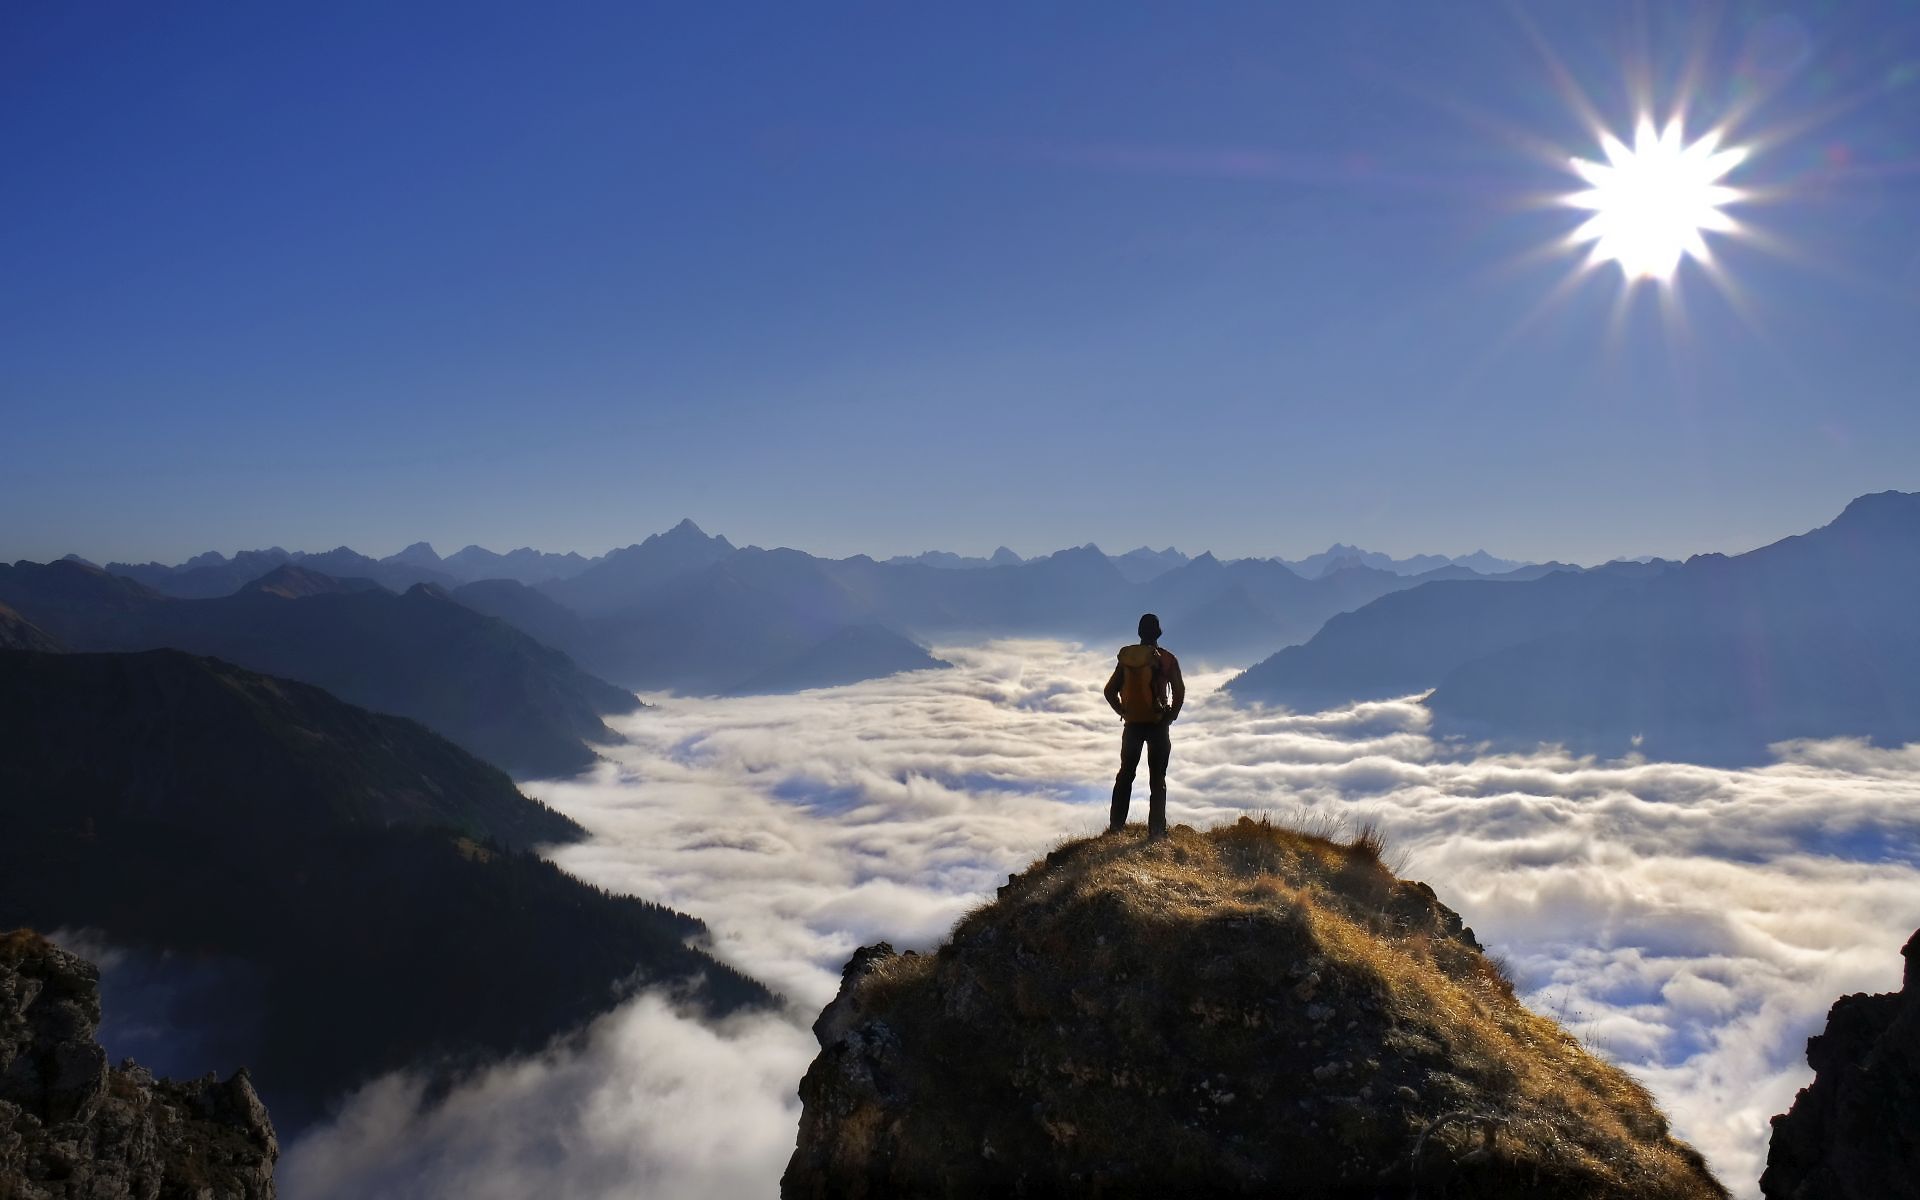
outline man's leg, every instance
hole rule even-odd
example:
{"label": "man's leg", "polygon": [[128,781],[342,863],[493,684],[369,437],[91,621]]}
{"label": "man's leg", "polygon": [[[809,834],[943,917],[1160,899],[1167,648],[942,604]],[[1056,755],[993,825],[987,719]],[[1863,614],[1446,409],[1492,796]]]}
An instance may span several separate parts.
{"label": "man's leg", "polygon": [[1110,814],[1110,832],[1124,827],[1130,803],[1130,794],[1142,749],[1146,742],[1147,727],[1130,723],[1124,726],[1121,753],[1121,764],[1113,790]]}
{"label": "man's leg", "polygon": [[1148,726],[1147,750],[1150,780],[1150,804],[1148,828],[1150,838],[1166,836],[1166,774],[1170,756],[1170,730],[1166,724]]}

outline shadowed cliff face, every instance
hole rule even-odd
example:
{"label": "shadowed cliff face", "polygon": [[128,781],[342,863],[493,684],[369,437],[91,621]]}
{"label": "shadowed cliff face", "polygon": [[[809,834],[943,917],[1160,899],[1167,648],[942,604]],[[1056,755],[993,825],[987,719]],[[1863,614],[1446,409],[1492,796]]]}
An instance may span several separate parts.
{"label": "shadowed cliff face", "polygon": [[1843,997],[1833,1005],[1824,1032],[1808,1040],[1807,1059],[1817,1073],[1813,1083],[1800,1091],[1790,1111],[1773,1119],[1773,1136],[1761,1188],[1768,1200],[1883,1200],[1920,1196],[1920,931],[1905,944],[1906,974],[1901,992],[1877,995],[1857,994]]}
{"label": "shadowed cliff face", "polygon": [[1201,834],[1180,826],[1168,842],[1145,845],[1136,833],[1069,842],[1008,882],[997,901],[968,916],[934,955],[897,955],[884,945],[860,951],[815,1029],[824,1048],[803,1081],[801,1135],[781,1188],[786,1198],[995,1195],[1276,1195],[1353,1198],[1420,1193],[1505,1197],[1723,1198],[1726,1194],[1634,1080],[1588,1053],[1558,1025],[1520,1006],[1500,969],[1427,886],[1395,879],[1368,836],[1347,845],[1245,819]]}
{"label": "shadowed cliff face", "polygon": [[279,1150],[273,1127],[244,1070],[222,1083],[213,1075],[182,1083],[158,1079],[129,1060],[112,1070],[94,1036],[101,1018],[97,970],[27,930],[0,935],[0,1195],[19,1200],[65,1197],[117,1200],[122,1197],[197,1196],[233,1200],[270,1200],[274,1196],[273,1169]]}
{"label": "shadowed cliff face", "polygon": [[698,920],[628,895],[611,895],[567,875],[526,847],[580,835],[579,825],[520,794],[509,778],[413,722],[352,707],[316,688],[168,650],[133,654],[34,654],[0,650],[0,925],[88,932],[91,940],[125,952],[157,982],[138,1023],[169,1045],[219,1046],[256,1069],[283,1131],[297,1132],[340,1096],[386,1072],[422,1064],[450,1072],[503,1053],[529,1053],[615,1004],[637,982],[690,986],[693,1005],[715,1015],[771,1000],[764,988],[687,944],[705,931]]}

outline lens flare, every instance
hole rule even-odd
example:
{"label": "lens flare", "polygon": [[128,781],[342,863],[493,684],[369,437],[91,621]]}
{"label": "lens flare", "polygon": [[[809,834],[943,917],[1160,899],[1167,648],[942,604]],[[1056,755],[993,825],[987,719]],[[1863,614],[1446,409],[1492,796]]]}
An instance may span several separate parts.
{"label": "lens flare", "polygon": [[1721,209],[1744,198],[1742,191],[1719,182],[1748,156],[1746,148],[1720,148],[1721,133],[1713,131],[1688,144],[1677,117],[1656,133],[1652,119],[1641,118],[1631,148],[1610,133],[1600,135],[1606,162],[1572,158],[1570,166],[1590,187],[1562,198],[1570,206],[1594,214],[1570,235],[1571,244],[1592,243],[1590,263],[1617,262],[1629,282],[1643,280],[1669,281],[1687,256],[1705,264],[1711,261],[1705,233],[1738,233],[1741,226]]}

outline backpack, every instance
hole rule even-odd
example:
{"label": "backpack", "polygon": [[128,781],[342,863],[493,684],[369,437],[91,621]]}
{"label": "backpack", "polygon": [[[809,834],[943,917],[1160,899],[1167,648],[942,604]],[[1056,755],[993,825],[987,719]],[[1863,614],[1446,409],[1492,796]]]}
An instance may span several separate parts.
{"label": "backpack", "polygon": [[1165,721],[1167,710],[1161,701],[1163,670],[1158,648],[1144,645],[1131,645],[1122,649],[1118,656],[1121,683],[1119,696],[1123,719],[1129,723],[1149,723]]}

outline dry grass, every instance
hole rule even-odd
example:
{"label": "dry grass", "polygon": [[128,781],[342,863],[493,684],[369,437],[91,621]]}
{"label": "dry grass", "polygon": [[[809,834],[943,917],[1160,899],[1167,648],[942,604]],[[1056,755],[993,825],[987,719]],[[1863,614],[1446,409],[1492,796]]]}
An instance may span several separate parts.
{"label": "dry grass", "polygon": [[[1303,1085],[1310,1103],[1333,1091],[1419,1092],[1420,1102],[1365,1134],[1405,1155],[1421,1131],[1428,1135],[1422,1154],[1472,1162],[1490,1127],[1496,1144],[1477,1155],[1560,1196],[1724,1197],[1691,1150],[1675,1141],[1649,1093],[1621,1070],[1591,1055],[1558,1024],[1521,1006],[1505,973],[1426,887],[1395,878],[1380,831],[1369,824],[1341,837],[1245,818],[1201,833],[1180,826],[1166,842],[1146,843],[1137,831],[1069,841],[1011,881],[999,900],[964,917],[939,953],[890,959],[861,984],[864,1007],[908,1030],[953,1030],[957,1021],[1051,1032],[1028,1046],[982,1045],[973,1052],[983,1073],[1010,1079],[1056,1149],[1086,1158],[1134,1152],[1158,1104],[1189,1085],[1181,1056],[1156,1065],[1150,1047],[1177,1043],[1181,1054],[1248,1068],[1239,1086],[1292,1096],[1313,1066],[1349,1054],[1365,1058],[1371,1081]],[[1220,1140],[1171,1127],[1158,1154],[1215,1170]],[[950,1061],[923,1082],[935,1091],[960,1087]],[[1308,1005],[1335,1007],[1341,1020],[1311,1015]],[[1450,1121],[1460,1111],[1487,1122]]]}
{"label": "dry grass", "polygon": [[15,963],[30,955],[41,953],[51,947],[51,943],[30,928],[21,928],[0,933],[0,961]]}

